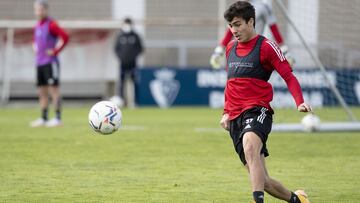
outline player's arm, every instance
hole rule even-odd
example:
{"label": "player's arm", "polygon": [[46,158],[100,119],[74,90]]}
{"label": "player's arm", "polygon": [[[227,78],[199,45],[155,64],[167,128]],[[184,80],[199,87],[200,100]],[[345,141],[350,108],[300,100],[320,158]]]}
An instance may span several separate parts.
{"label": "player's arm", "polygon": [[291,66],[290,65],[283,54],[278,46],[273,42],[269,40],[266,40],[263,44],[262,50],[263,49],[264,50],[266,61],[269,65],[275,69],[284,80],[285,81],[287,86],[295,101],[297,107],[300,112],[307,112],[311,111],[311,109],[310,105],[306,104],[304,101],[302,93],[301,87],[297,79],[292,72]]}
{"label": "player's arm", "polygon": [[233,37],[232,31],[231,33],[230,29],[227,29],[224,37],[221,41],[220,43],[215,49],[210,59],[210,63],[212,67],[217,69],[221,67],[221,60],[224,56],[225,49],[226,47],[232,39]]}
{"label": "player's arm", "polygon": [[55,48],[54,49],[49,51],[48,53],[55,56],[59,54],[67,44],[69,40],[69,36],[65,31],[65,30],[58,25],[55,21],[51,21],[51,22],[49,26],[49,32],[54,36],[58,37],[59,39],[59,40]]}

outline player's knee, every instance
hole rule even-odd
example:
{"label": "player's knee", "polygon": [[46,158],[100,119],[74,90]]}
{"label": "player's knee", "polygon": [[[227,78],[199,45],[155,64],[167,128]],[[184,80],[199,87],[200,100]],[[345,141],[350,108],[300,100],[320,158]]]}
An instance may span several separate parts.
{"label": "player's knee", "polygon": [[245,160],[246,158],[247,163],[251,164],[256,158],[256,156],[260,156],[259,155],[257,152],[256,147],[252,144],[247,144],[244,148]]}
{"label": "player's knee", "polygon": [[249,133],[245,133],[243,140],[244,145],[243,145],[246,162],[247,161],[250,165],[254,160],[259,159],[260,159],[260,156],[261,142],[256,134],[252,132],[247,132]]}
{"label": "player's knee", "polygon": [[45,91],[40,91],[39,93],[39,97],[43,99],[47,99],[48,97],[48,93]]}

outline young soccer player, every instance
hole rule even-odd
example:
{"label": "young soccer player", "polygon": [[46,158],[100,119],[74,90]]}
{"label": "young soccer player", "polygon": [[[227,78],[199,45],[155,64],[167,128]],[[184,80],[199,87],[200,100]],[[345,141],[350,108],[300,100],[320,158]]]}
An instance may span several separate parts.
{"label": "young soccer player", "polygon": [[[65,46],[67,43],[69,38],[67,33],[61,28],[58,25],[52,18],[48,16],[48,3],[44,0],[37,0],[34,4],[34,13],[38,20],[38,21],[34,29],[34,42],[33,46],[36,54],[37,78],[37,82],[40,106],[41,108],[41,117],[30,124],[33,127],[37,127],[46,125],[48,127],[53,127],[62,125],[61,118],[61,107],[59,85],[59,61],[57,56]],[[56,114],[55,118],[48,120],[48,97],[50,93]]]}
{"label": "young soccer player", "polygon": [[[276,22],[276,18],[273,13],[271,5],[265,3],[261,0],[248,0],[254,7],[256,11],[256,16],[257,21],[255,27],[256,33],[263,34],[265,27],[268,26],[274,38],[275,42],[279,45],[281,50],[287,59],[291,66],[295,61],[288,50],[288,48],[285,44],[281,33],[278,28],[278,26]],[[215,49],[210,59],[210,65],[214,68],[220,68],[221,66],[220,62],[224,55],[225,48],[230,41],[232,40],[233,36],[232,32],[227,28],[225,35],[218,46]]]}
{"label": "young soccer player", "polygon": [[311,111],[310,105],[304,103],[301,88],[298,81],[294,75],[288,62],[285,58],[280,49],[275,43],[256,33],[255,28],[255,9],[251,4],[245,1],[238,1],[230,6],[224,14],[224,16],[235,39],[228,44],[226,48],[227,68],[228,78],[225,89],[225,100],[224,113],[220,123],[223,128],[229,131],[236,151],[249,173],[253,194],[254,203],[264,203],[264,191],[277,198],[292,203],[309,203],[307,196],[304,191],[300,190],[293,192],[287,189],[279,182],[269,176],[265,164],[265,157],[269,155],[266,144],[272,125],[272,117],[273,111],[270,105],[273,95],[273,90],[271,85],[268,81],[272,72],[276,70],[285,81],[289,90],[294,98],[298,111],[303,112],[307,112]]}

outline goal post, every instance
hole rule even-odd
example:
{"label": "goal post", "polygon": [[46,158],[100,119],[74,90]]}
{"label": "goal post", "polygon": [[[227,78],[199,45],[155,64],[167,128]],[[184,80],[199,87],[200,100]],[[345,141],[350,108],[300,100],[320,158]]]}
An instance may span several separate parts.
{"label": "goal post", "polygon": [[8,28],[6,31],[6,35],[7,39],[5,47],[6,47],[5,54],[5,58],[3,66],[4,66],[3,72],[2,75],[3,75],[2,79],[2,83],[1,102],[2,104],[6,103],[9,97],[10,85],[10,75],[9,77],[11,65],[9,59],[11,58],[13,50],[14,30],[13,28]]}
{"label": "goal post", "polygon": [[[357,121],[357,119],[349,107],[349,106],[343,96],[348,96],[343,93],[356,91],[358,90],[352,90],[342,91],[343,95],[340,93],[339,89],[343,85],[339,84],[335,85],[334,79],[329,77],[329,69],[326,68],[319,58],[319,56],[313,52],[310,46],[305,38],[299,30],[298,27],[288,13],[286,8],[282,1],[283,0],[275,0],[275,2],[279,7],[281,12],[285,18],[288,24],[295,33],[298,38],[313,62],[314,62],[316,68],[315,69],[319,70],[327,86],[338,102],[345,111],[350,122],[324,122],[320,123],[317,127],[316,131],[329,131],[333,132],[348,131],[360,131],[360,122]],[[291,132],[306,131],[303,125],[299,123],[290,123],[284,124],[280,123],[274,125],[273,130],[279,132]],[[344,76],[337,80],[343,81],[350,78],[352,73],[347,73],[347,70],[342,70],[340,74],[336,74],[335,76]],[[315,84],[317,81],[311,81]],[[352,100],[348,98],[347,100]],[[353,85],[353,87],[357,85]]]}
{"label": "goal post", "polygon": [[321,72],[325,80],[338,101],[347,114],[350,121],[357,121],[356,117],[355,116],[352,112],[337,88],[331,81],[326,72],[325,66],[323,65],[318,56],[315,55],[310,48],[310,47],[304,38],[295,24],[287,13],[284,5],[281,0],[276,0],[276,2],[288,22],[296,33],[308,53],[311,57],[311,58],[317,66]]}

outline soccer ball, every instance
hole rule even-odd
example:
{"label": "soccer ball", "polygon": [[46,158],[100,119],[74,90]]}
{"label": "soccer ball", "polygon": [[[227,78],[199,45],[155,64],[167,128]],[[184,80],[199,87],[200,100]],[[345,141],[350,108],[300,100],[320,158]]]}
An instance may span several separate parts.
{"label": "soccer ball", "polygon": [[301,122],[303,126],[305,131],[309,132],[313,132],[319,130],[320,122],[320,121],[319,117],[313,114],[309,114],[303,117]]}
{"label": "soccer ball", "polygon": [[99,133],[104,134],[110,134],[118,130],[121,125],[122,115],[120,110],[116,105],[109,101],[101,101],[92,106],[90,110],[88,118],[89,118],[89,123],[92,129]]}
{"label": "soccer ball", "polygon": [[114,96],[113,96],[108,100],[110,101],[116,105],[121,108],[124,104],[124,102],[122,98],[116,95]]}

